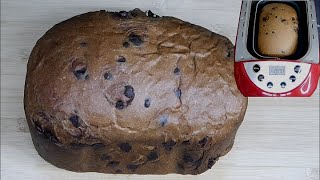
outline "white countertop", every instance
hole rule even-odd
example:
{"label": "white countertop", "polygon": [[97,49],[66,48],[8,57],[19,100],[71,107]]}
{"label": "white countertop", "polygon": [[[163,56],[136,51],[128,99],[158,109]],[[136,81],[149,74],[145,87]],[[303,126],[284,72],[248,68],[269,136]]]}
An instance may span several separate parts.
{"label": "white countertop", "polygon": [[124,1],[108,0],[65,0],[48,1],[42,0],[1,0],[1,7],[1,179],[92,179],[175,179],[205,179],[230,180],[319,180],[319,86],[316,93],[310,98],[250,98],[247,113],[237,135],[234,147],[226,156],[221,158],[212,169],[200,175],[195,176],[169,175],[162,176],[116,175],[93,173],[76,173],[56,168],[42,159],[37,153],[33,146],[24,115],[23,104],[23,94],[24,82],[28,57],[37,40],[53,25],[75,15],[89,11],[104,9],[112,11],[129,10],[138,7],[145,11],[150,9],[156,14],[176,17],[204,27],[226,36],[234,43],[236,33],[241,0],[226,0],[222,1],[214,0],[164,0],[160,1],[152,0],[128,0]]}

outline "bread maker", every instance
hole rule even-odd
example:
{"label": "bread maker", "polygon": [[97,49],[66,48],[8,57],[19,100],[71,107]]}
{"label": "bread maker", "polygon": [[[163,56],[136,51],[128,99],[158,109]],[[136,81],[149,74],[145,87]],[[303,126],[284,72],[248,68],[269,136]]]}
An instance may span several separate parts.
{"label": "bread maker", "polygon": [[[316,89],[318,84],[320,68],[319,59],[319,39],[316,8],[319,4],[313,0],[297,1],[267,1],[263,0],[257,1],[243,0],[241,7],[235,49],[235,54],[234,73],[237,85],[239,89],[244,96],[277,97],[307,97],[312,95]],[[257,51],[257,36],[259,29],[259,15],[262,8],[269,3],[284,3],[291,6],[296,10],[299,24],[298,32],[298,39],[297,48],[294,54],[286,57],[274,57],[262,55]]]}

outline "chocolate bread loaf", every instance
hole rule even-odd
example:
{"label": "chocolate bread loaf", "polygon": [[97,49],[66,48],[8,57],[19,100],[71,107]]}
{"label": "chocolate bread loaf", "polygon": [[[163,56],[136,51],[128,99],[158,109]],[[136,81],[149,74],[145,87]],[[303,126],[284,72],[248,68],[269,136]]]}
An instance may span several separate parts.
{"label": "chocolate bread loaf", "polygon": [[298,18],[297,13],[295,9],[289,5],[282,3],[271,3],[263,7],[260,14],[259,21],[258,46],[259,52],[263,55],[267,56],[282,57],[289,56],[295,53],[297,48],[298,40]]}
{"label": "chocolate bread loaf", "polygon": [[232,147],[236,132],[243,119],[247,105],[247,98],[243,97],[238,90],[233,75],[233,45],[228,39],[203,28],[172,17],[159,17],[150,12],[145,13],[136,9],[129,12],[92,12],[80,15],[55,25],[37,42],[32,52],[28,63],[24,102],[26,116],[34,145],[39,154],[47,161],[58,167],[73,171],[84,172],[90,171],[106,173],[165,174],[171,173],[188,174],[198,174],[210,169],[219,158],[227,153]]}

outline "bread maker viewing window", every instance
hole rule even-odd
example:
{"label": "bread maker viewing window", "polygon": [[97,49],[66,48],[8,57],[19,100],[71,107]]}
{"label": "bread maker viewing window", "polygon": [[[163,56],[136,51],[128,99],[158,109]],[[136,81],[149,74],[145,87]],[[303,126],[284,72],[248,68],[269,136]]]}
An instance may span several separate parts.
{"label": "bread maker viewing window", "polygon": [[[263,59],[268,59],[273,58],[293,60],[298,60],[304,56],[309,50],[309,39],[308,24],[307,9],[307,5],[305,1],[253,1],[251,5],[251,9],[248,28],[247,43],[247,49],[250,54],[256,58]],[[260,53],[258,49],[258,41],[259,25],[258,27],[261,11],[264,7],[271,3],[282,3],[290,6],[294,8],[297,14],[298,18],[298,41],[296,51],[291,55],[280,58],[278,57],[265,56]]]}

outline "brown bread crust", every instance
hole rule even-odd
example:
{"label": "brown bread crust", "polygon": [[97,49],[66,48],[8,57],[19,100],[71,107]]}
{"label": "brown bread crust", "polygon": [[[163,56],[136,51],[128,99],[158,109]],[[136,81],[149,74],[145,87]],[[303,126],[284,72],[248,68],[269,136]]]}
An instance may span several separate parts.
{"label": "brown bread crust", "polygon": [[29,59],[25,89],[25,112],[34,144],[39,154],[47,161],[58,167],[73,171],[89,171],[107,173],[164,174],[172,173],[187,174],[198,174],[210,169],[220,156],[224,155],[231,149],[236,132],[243,119],[247,105],[247,98],[243,97],[238,90],[233,75],[233,45],[228,39],[203,28],[172,17],[151,17],[136,9],[129,12],[112,13],[103,11],[86,13],[57,24],[46,33],[36,44]]}

